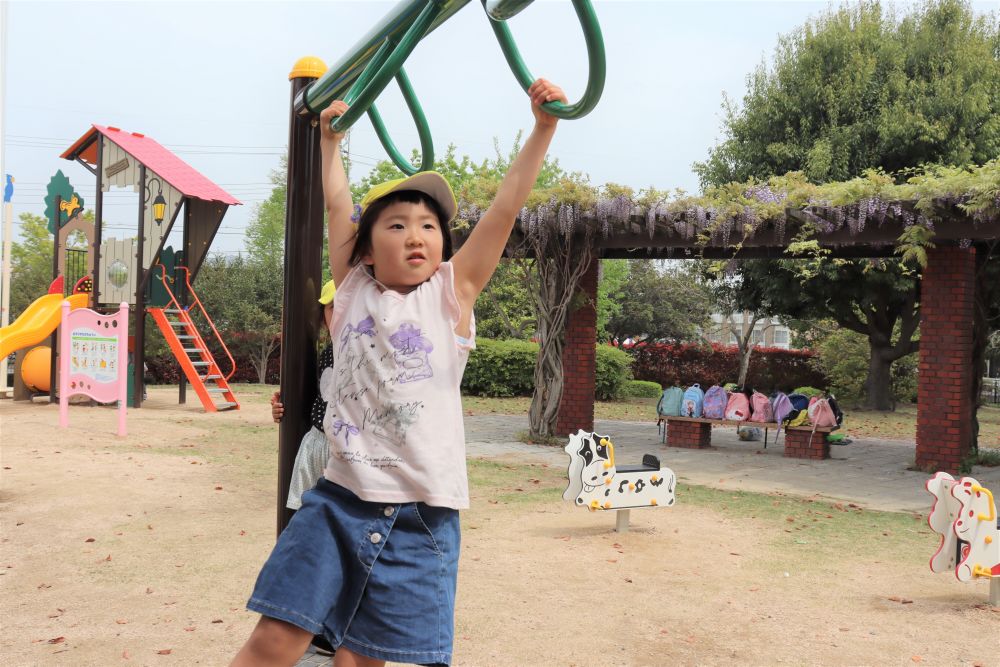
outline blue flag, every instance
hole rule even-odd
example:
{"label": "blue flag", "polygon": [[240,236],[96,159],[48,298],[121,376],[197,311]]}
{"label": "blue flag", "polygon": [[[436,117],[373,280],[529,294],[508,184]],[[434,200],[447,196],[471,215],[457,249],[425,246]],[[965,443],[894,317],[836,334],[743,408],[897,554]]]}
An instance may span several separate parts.
{"label": "blue flag", "polygon": [[13,185],[14,181],[12,175],[6,174],[4,193],[4,197],[3,200],[5,204],[11,202],[12,197],[14,189]]}

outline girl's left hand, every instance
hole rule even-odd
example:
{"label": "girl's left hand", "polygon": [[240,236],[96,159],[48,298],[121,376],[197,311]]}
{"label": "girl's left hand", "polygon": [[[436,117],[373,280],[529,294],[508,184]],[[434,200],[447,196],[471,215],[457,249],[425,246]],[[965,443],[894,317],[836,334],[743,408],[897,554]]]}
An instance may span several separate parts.
{"label": "girl's left hand", "polygon": [[538,127],[554,127],[558,121],[558,118],[549,114],[542,109],[541,105],[546,102],[557,101],[568,103],[566,95],[560,87],[543,78],[539,78],[528,88],[528,93],[531,99],[532,109]]}

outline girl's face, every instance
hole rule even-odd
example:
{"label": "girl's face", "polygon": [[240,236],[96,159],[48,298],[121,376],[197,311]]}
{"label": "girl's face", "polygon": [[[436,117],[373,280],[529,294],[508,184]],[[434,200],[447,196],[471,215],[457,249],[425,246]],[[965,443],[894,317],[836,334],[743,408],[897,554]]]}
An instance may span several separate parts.
{"label": "girl's face", "polygon": [[371,251],[361,259],[366,264],[372,266],[375,278],[387,288],[402,293],[408,292],[431,277],[442,262],[443,242],[442,233],[437,215],[424,204],[399,201],[391,204],[384,209],[372,226],[371,237]]}

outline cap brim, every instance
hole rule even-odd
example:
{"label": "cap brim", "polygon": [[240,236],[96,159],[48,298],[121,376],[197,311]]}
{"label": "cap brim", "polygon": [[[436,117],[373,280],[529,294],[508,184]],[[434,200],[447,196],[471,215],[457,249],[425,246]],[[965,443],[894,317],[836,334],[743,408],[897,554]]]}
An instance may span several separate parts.
{"label": "cap brim", "polygon": [[449,184],[439,173],[431,171],[424,171],[405,179],[385,193],[382,197],[392,192],[404,190],[415,190],[426,194],[434,199],[441,207],[447,217],[446,222],[450,222],[457,214],[457,201]]}

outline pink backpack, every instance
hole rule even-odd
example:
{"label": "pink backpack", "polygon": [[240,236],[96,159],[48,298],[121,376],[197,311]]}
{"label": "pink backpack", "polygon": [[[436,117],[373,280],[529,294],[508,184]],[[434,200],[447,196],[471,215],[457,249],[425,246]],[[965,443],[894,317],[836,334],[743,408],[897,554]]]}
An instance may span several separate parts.
{"label": "pink backpack", "polygon": [[809,421],[816,427],[827,427],[832,428],[837,426],[837,419],[827,399],[814,397],[809,405],[808,410]]}
{"label": "pink backpack", "polygon": [[773,421],[773,416],[769,399],[764,394],[754,391],[750,400],[750,404],[752,411],[749,421],[764,423]]}
{"label": "pink backpack", "polygon": [[744,421],[749,419],[751,413],[750,404],[745,394],[739,392],[735,392],[730,395],[725,412],[725,419],[733,421]]}

